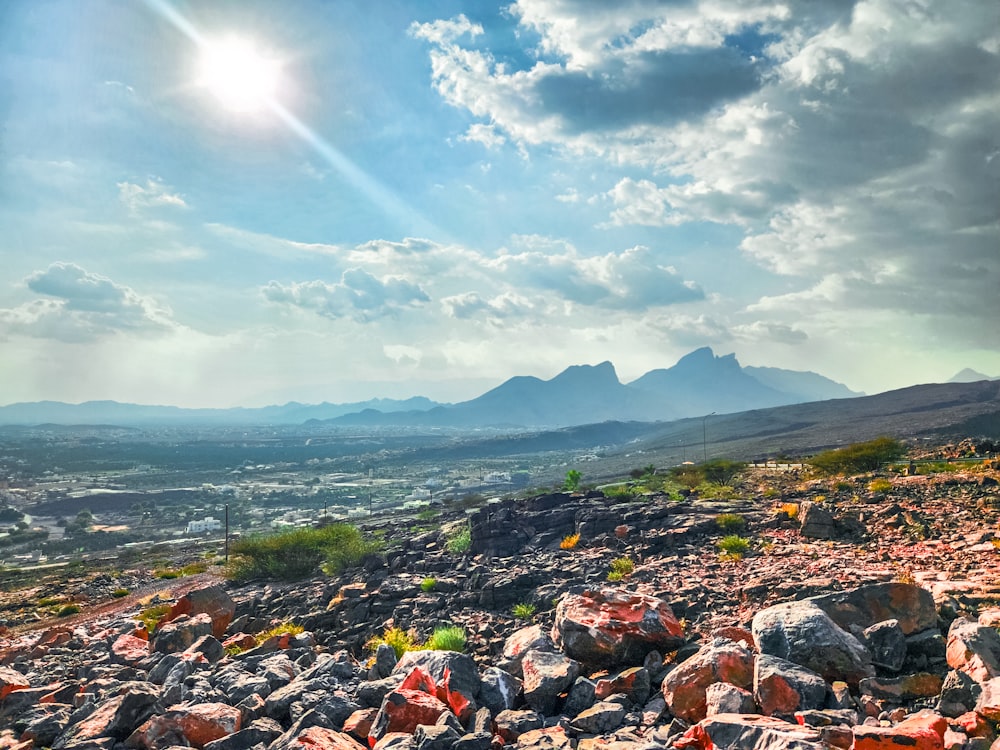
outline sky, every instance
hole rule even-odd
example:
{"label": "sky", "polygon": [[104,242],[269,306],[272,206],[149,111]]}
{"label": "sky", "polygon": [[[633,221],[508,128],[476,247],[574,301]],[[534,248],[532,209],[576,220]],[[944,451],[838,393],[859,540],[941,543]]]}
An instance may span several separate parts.
{"label": "sky", "polygon": [[1000,376],[1000,3],[977,0],[616,0],[419,0],[199,0],[6,0],[0,4],[0,402],[101,399],[198,407],[426,396],[448,402],[471,398],[517,374],[550,378],[568,366],[612,361],[624,383],[706,345],[747,365],[811,370],[867,393],[947,379],[965,367]]}

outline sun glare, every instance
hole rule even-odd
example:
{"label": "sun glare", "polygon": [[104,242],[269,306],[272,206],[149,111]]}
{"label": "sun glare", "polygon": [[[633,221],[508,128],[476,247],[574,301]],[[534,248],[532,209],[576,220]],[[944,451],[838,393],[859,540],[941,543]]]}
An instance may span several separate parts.
{"label": "sun glare", "polygon": [[280,80],[280,62],[263,55],[251,40],[239,37],[228,37],[221,40],[203,45],[199,65],[199,82],[227,108],[235,112],[249,112],[260,110],[273,100],[277,93]]}

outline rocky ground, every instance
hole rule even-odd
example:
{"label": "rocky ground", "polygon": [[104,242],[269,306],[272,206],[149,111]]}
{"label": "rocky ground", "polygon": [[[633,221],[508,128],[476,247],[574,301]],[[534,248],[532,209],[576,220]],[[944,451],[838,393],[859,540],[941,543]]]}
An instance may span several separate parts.
{"label": "rocky ground", "polygon": [[[487,505],[471,514],[471,549],[462,555],[447,551],[445,534],[457,515],[420,534],[393,529],[391,551],[337,578],[237,586],[200,581],[155,593],[175,606],[151,637],[134,620],[149,601],[134,598],[104,611],[98,587],[79,618],[12,630],[0,643],[0,748],[145,748],[204,747],[213,750],[310,748],[437,750],[650,748],[939,748],[1000,749],[996,735],[1000,712],[1000,477],[995,469],[890,478],[888,490],[872,493],[870,478],[806,481],[788,473],[753,472],[730,500],[554,494]],[[412,651],[401,660],[386,646],[373,654],[365,643],[391,625],[412,631],[419,641],[445,622],[465,629],[466,653]],[[743,558],[720,556],[719,540],[735,531],[751,542]],[[289,622],[306,632],[256,640],[255,634]],[[613,561],[628,558],[635,568],[609,584]],[[524,620],[513,617],[514,605],[532,605],[536,612]],[[581,536],[575,549],[560,549],[560,541],[571,532]]]}

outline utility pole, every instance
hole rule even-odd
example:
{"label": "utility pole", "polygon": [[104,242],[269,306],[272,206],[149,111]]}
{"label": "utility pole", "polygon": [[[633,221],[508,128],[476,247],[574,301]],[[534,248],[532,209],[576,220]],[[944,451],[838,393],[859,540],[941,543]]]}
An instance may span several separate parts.
{"label": "utility pole", "polygon": [[706,426],[707,418],[716,414],[716,411],[711,413],[703,417],[703,459],[706,464],[707,462],[707,428]]}
{"label": "utility pole", "polygon": [[229,551],[229,504],[225,503],[225,535],[224,550],[225,562],[228,563]]}

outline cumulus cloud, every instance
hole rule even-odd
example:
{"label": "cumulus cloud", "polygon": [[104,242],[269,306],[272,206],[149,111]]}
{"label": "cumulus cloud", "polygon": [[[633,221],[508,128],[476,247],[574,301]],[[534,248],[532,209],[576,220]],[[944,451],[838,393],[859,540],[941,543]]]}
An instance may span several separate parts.
{"label": "cumulus cloud", "polygon": [[34,300],[15,308],[0,310],[0,330],[13,334],[56,339],[69,342],[88,341],[104,336],[127,332],[164,332],[175,327],[169,311],[150,298],[72,263],[56,262],[46,269],[31,274],[23,281],[29,290],[48,298]]}
{"label": "cumulus cloud", "polygon": [[159,179],[149,178],[144,185],[127,182],[117,183],[119,194],[119,199],[132,215],[138,215],[144,209],[162,207],[187,208],[187,204],[181,195],[171,192]]}
{"label": "cumulus cloud", "polygon": [[334,319],[349,317],[360,323],[368,323],[380,318],[397,316],[404,310],[429,302],[430,298],[420,286],[398,276],[377,277],[362,269],[354,268],[344,271],[340,282],[331,284],[318,280],[285,285],[273,280],[261,290],[264,298],[271,302],[309,310],[323,317]]}
{"label": "cumulus cloud", "polygon": [[460,319],[468,319],[482,317],[494,323],[498,323],[511,318],[520,317],[528,314],[536,309],[536,305],[526,298],[513,292],[507,292],[488,299],[475,292],[466,292],[461,294],[446,297],[441,300],[442,306],[449,317]]}
{"label": "cumulus cloud", "polygon": [[507,140],[491,125],[480,123],[473,123],[460,139],[467,142],[477,142],[490,149],[494,149],[504,144]]}

